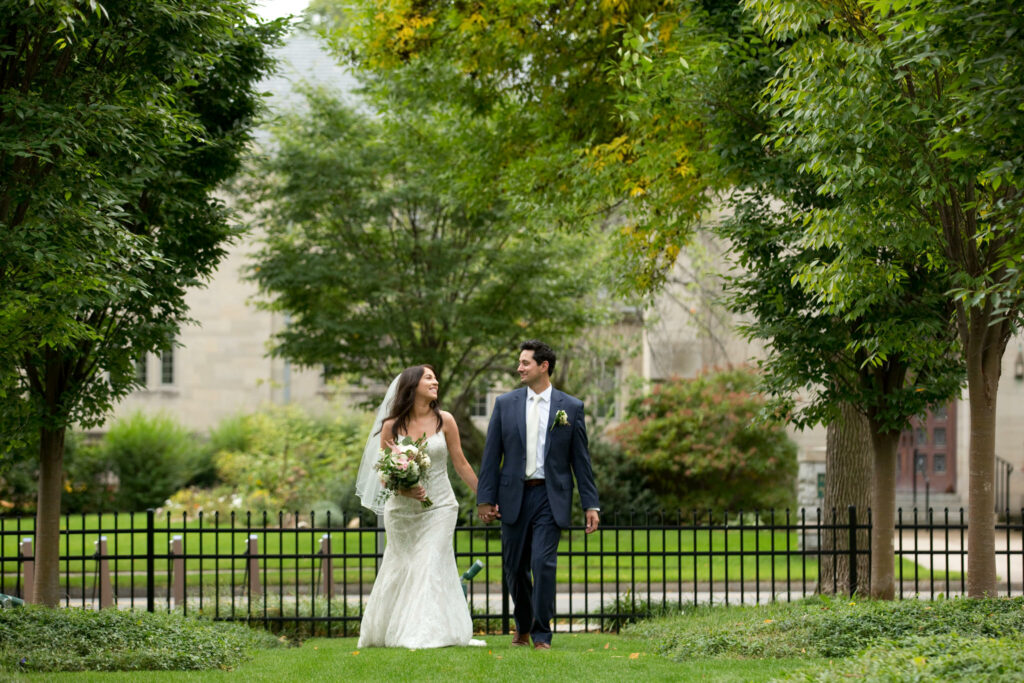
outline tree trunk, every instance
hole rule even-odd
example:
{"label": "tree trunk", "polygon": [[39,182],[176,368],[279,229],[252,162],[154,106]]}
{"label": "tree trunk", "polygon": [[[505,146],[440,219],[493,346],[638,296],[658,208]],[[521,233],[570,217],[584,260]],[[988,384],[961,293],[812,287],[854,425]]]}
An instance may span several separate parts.
{"label": "tree trunk", "polygon": [[892,600],[895,596],[895,579],[894,575],[895,557],[893,540],[895,529],[895,475],[897,450],[900,432],[881,432],[873,421],[870,427],[874,453],[874,474],[872,492],[871,569],[871,597],[877,599]]}
{"label": "tree trunk", "polygon": [[35,578],[32,590],[33,602],[53,607],[58,606],[60,601],[59,570],[60,548],[60,515],[63,480],[63,463],[66,429],[62,427],[54,430],[41,429],[40,460],[34,552],[35,556]]}
{"label": "tree trunk", "polygon": [[[826,471],[823,515],[826,524],[848,523],[847,509],[851,505],[856,506],[858,523],[866,522],[871,500],[871,483],[873,479],[873,450],[868,420],[849,403],[845,402],[840,405],[840,418],[828,426],[826,446]],[[823,554],[819,577],[819,592],[823,594],[850,594],[849,576],[850,566],[848,554],[840,554],[836,556]],[[866,553],[856,557],[857,581],[853,592],[868,596],[870,587],[870,559]],[[838,552],[849,550],[849,534],[845,529],[838,533],[832,529],[826,529],[821,540],[822,550],[831,552],[833,548]],[[867,551],[871,534],[867,528],[856,532],[857,549]]]}
{"label": "tree trunk", "polygon": [[968,555],[967,592],[969,597],[978,598],[996,595],[996,569],[994,543],[994,509],[995,439],[997,391],[1001,369],[1002,354],[1005,349],[1004,343],[1000,349],[990,348],[982,349],[977,353],[968,353],[968,380],[970,423],[968,499]]}

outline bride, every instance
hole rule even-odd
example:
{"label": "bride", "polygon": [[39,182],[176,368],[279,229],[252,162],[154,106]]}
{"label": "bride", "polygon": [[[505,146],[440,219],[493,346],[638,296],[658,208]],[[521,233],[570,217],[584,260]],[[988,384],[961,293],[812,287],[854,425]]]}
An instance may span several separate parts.
{"label": "bride", "polygon": [[[401,647],[413,649],[485,644],[472,639],[472,621],[454,558],[453,538],[459,507],[447,475],[447,456],[451,458],[455,470],[476,495],[477,477],[463,455],[457,426],[451,414],[438,408],[437,402],[439,382],[431,365],[407,367],[390,385],[366,444],[355,487],[363,506],[382,516],[387,537],[383,559],[362,619],[358,647]],[[406,435],[412,438],[427,437],[426,449],[432,463],[416,487],[400,490],[382,505],[378,497],[383,488],[374,467],[380,449]],[[427,496],[434,502],[429,508],[420,504]]]}

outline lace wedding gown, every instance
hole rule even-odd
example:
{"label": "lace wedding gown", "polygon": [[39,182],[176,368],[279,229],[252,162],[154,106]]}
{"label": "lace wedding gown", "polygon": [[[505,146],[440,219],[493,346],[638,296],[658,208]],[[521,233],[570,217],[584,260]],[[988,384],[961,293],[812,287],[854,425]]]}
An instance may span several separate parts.
{"label": "lace wedding gown", "polygon": [[427,439],[426,449],[432,463],[421,483],[434,505],[424,508],[418,500],[395,494],[387,502],[384,509],[384,524],[387,540],[382,562],[362,619],[358,644],[360,648],[378,646],[416,649],[485,644],[472,638],[472,622],[453,552],[453,536],[458,514],[458,505],[447,474],[448,449],[443,432],[438,432]]}

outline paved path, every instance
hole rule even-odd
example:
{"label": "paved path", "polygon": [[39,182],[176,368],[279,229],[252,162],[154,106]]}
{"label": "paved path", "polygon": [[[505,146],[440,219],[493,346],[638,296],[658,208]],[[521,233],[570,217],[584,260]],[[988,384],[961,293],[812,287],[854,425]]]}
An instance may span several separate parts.
{"label": "paved path", "polygon": [[[897,553],[908,560],[937,571],[954,572],[963,572],[967,567],[967,554],[966,535],[961,543],[960,534],[950,533],[949,538],[935,534],[930,539],[928,531],[904,531],[895,541]],[[1024,545],[1021,532],[1012,530],[1009,534],[997,530],[995,540],[997,582],[1001,584],[1009,583],[1014,589],[1014,594],[1020,594],[1024,589]]]}

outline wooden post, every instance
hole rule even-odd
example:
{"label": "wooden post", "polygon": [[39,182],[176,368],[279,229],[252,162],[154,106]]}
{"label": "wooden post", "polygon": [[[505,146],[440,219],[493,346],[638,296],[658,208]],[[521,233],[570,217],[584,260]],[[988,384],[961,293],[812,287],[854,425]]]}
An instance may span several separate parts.
{"label": "wooden post", "polygon": [[113,596],[110,572],[109,561],[107,557],[107,540],[106,536],[102,536],[95,542],[96,548],[96,554],[99,565],[99,605],[100,609],[107,608],[113,606]]}
{"label": "wooden post", "polygon": [[256,595],[261,595],[262,593],[259,570],[258,553],[258,536],[254,534],[248,538],[248,568],[250,597]]}
{"label": "wooden post", "polygon": [[329,599],[333,597],[334,593],[333,564],[331,554],[331,540],[329,534],[324,534],[321,538],[320,543],[320,547],[322,575],[322,594]]}
{"label": "wooden post", "polygon": [[[33,598],[34,576],[34,559],[32,560],[25,560],[22,564],[22,598],[27,603],[31,603]],[[21,542],[19,551],[21,556],[24,558],[34,557],[33,550],[33,537],[24,537]]]}
{"label": "wooden post", "polygon": [[170,543],[170,549],[172,557],[172,595],[175,607],[184,607],[185,599],[185,562],[183,554],[183,541],[181,535],[174,535]]}

